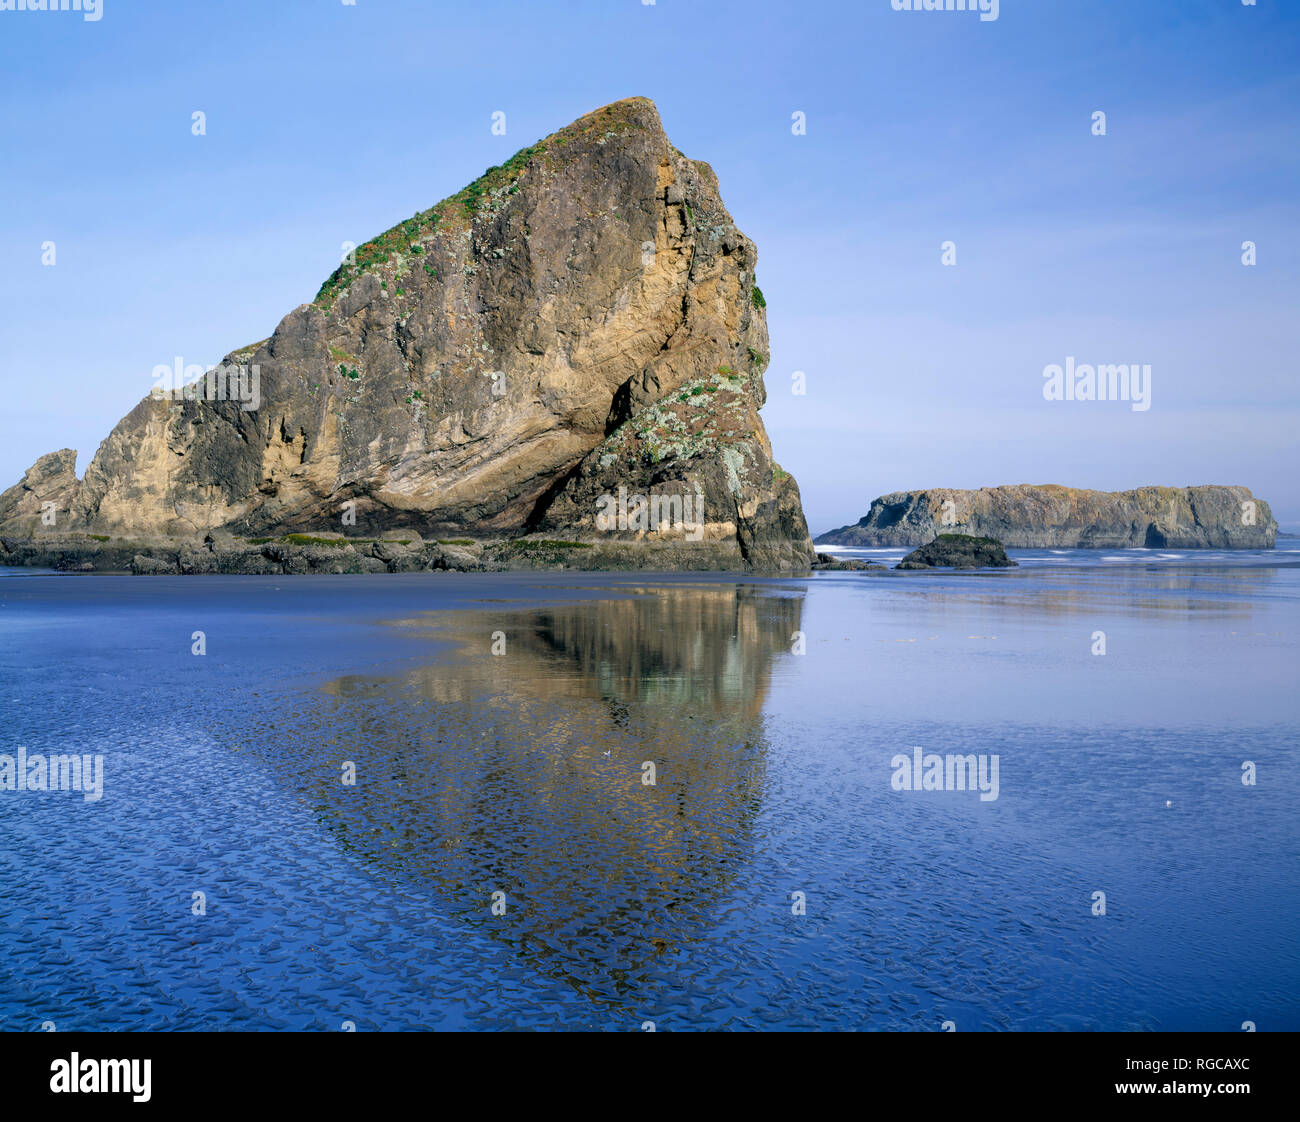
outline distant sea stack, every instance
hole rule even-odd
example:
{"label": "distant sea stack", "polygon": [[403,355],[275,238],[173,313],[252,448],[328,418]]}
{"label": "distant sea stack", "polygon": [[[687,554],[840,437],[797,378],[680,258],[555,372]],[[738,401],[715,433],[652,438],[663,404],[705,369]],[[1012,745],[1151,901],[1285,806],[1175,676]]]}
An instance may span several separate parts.
{"label": "distant sea stack", "polygon": [[1267,503],[1254,497],[1248,488],[1236,486],[1146,487],[1120,492],[1105,492],[1050,485],[1019,485],[967,490],[935,489],[888,494],[874,500],[867,515],[857,523],[818,536],[816,544],[867,547],[923,546],[942,533],[957,533],[994,538],[1009,548],[1054,548],[1273,549],[1278,528]]}
{"label": "distant sea stack", "polygon": [[0,561],[39,563],[51,549],[95,567],[95,554],[141,554],[168,570],[186,548],[239,554],[234,571],[257,570],[248,543],[291,549],[290,535],[419,541],[545,541],[548,558],[566,541],[596,545],[582,556],[652,567],[806,569],[815,559],[795,480],[776,464],[760,415],[770,347],[753,243],[733,224],[710,166],[682,155],[668,140],[653,102],[636,97],[599,109],[496,166],[455,195],[365,243],[325,281],[315,299],[286,315],[268,340],[231,352],[213,375],[179,393],[149,394],[112,430],[78,482],[70,450],[45,455],[0,500]]}

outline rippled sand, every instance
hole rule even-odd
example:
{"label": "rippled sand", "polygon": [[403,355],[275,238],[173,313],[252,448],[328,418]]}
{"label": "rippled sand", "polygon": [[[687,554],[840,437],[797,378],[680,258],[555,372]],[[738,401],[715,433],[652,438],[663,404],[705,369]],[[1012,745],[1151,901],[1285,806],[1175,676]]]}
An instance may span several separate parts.
{"label": "rippled sand", "polygon": [[[0,1027],[320,1029],[505,1028],[694,1028],[1009,1029],[1298,1028],[1295,729],[1299,569],[1255,560],[1073,565],[1048,557],[1008,574],[825,574],[801,580],[575,574],[311,578],[22,577],[0,582],[0,683],[6,708],[0,751],[103,753],[108,778],[101,803],[72,794],[0,791]],[[890,759],[917,746],[934,753],[998,753],[1001,794],[893,789]],[[1258,764],[1258,785],[1241,785],[1242,760]],[[204,630],[207,655],[191,655],[193,631]],[[1107,915],[1092,915],[1094,891],[1106,891]],[[1107,655],[1091,654],[1095,632],[1107,633]]]}

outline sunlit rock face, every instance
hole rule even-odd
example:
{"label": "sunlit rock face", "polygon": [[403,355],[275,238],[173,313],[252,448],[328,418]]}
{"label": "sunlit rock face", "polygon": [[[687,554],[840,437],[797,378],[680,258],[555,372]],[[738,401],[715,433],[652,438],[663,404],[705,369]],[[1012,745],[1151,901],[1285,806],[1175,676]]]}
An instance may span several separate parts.
{"label": "sunlit rock face", "polygon": [[553,537],[655,542],[684,538],[680,527],[596,524],[602,495],[627,493],[689,498],[696,516],[691,543],[716,566],[804,568],[814,559],[795,481],[776,464],[760,417],[769,349],[763,299],[755,280],[756,249],[728,214],[711,167],[683,156],[666,137],[653,102],[636,97],[595,111],[511,158],[450,198],[366,243],[325,282],[315,299],[286,315],[269,339],[226,356],[221,383],[184,398],[160,394],[142,400],[105,439],[78,486],[46,465],[0,499],[0,533],[28,537],[46,530],[32,519],[32,503],[49,498],[60,509],[57,530],[133,538],[194,537],[216,529],[244,537],[339,531],[360,535],[407,529],[432,537],[507,538],[537,531]]}
{"label": "sunlit rock face", "polygon": [[76,474],[76,450],[63,449],[42,456],[27,471],[21,481],[0,495],[0,527],[6,527],[9,532],[29,537],[38,533],[46,526],[57,527],[59,511],[67,514],[76,499],[79,483]]}

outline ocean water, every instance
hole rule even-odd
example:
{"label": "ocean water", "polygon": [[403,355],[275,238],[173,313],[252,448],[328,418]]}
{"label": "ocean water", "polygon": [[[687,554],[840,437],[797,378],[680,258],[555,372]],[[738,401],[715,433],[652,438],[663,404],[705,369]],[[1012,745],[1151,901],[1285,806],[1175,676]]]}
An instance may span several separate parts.
{"label": "ocean water", "polygon": [[[966,573],[823,573],[793,580],[694,574],[415,574],[402,576],[141,578],[0,570],[0,757],[71,754],[103,758],[103,798],[72,791],[0,790],[0,1030],[171,1030],[704,1029],[1014,1030],[1300,1029],[1299,553],[1011,551],[1020,569]],[[997,790],[897,790],[916,752],[997,760]],[[852,551],[896,561],[901,551]]]}

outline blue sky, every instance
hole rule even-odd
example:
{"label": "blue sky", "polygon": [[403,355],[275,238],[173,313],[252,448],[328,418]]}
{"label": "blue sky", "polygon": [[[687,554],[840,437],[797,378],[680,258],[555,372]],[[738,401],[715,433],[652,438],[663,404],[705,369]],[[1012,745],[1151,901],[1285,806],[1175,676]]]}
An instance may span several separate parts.
{"label": "blue sky", "polygon": [[[268,336],[284,313],[312,298],[348,239],[358,243],[454,192],[489,166],[595,107],[632,94],[652,97],[677,148],[714,166],[735,221],[756,242],[773,346],[765,417],[778,460],[798,478],[813,532],[856,520],[879,493],[920,487],[1052,482],[1113,490],[1149,483],[1245,483],[1270,502],[1283,526],[1300,527],[1296,440],[1300,396],[1300,5],[1278,0],[1001,0],[997,21],[962,12],[894,12],[889,0],[789,4],[751,0],[484,0],[453,4],[390,0],[231,0],[212,4],[104,0],[104,15],[0,11],[0,139],[6,204],[0,210],[0,487],[10,485],[42,452],[72,446],[83,470],[109,428],[150,390],[152,368],[175,357],[214,364],[233,348]],[[1083,362],[1151,364],[1151,409],[1134,412],[1126,402],[1045,402],[1042,370],[1071,356]],[[207,135],[191,135],[193,111],[206,113]],[[1245,240],[1257,243],[1257,265],[1241,264]],[[956,265],[941,264],[942,242],[956,243]],[[506,113],[506,136],[491,134],[493,112]],[[1095,110],[1106,112],[1107,135],[1092,135]],[[41,265],[45,241],[56,243],[57,265]],[[791,133],[793,112],[806,113],[806,136]],[[791,393],[793,371],[806,374],[806,395]]]}

